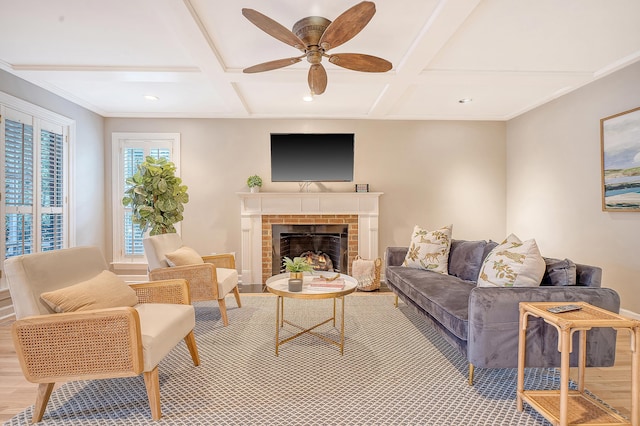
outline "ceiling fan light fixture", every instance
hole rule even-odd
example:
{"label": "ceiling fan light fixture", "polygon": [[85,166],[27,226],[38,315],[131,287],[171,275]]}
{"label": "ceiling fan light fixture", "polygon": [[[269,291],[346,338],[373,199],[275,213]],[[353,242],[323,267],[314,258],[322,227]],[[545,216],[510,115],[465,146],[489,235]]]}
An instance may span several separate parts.
{"label": "ceiling fan light fixture", "polygon": [[369,22],[375,13],[375,4],[370,1],[362,1],[341,14],[334,21],[318,16],[311,16],[298,20],[294,25],[292,31],[272,19],[253,9],[243,8],[241,14],[257,27],[276,39],[301,51],[302,55],[298,57],[275,60],[259,64],[243,69],[243,73],[252,73],[269,71],[285,67],[298,62],[305,57],[310,64],[308,76],[308,85],[313,95],[320,95],[324,93],[327,85],[327,74],[321,62],[323,57],[327,57],[329,62],[346,69],[364,72],[386,72],[393,68],[391,62],[375,56],[357,53],[349,53],[329,55],[326,51],[337,47],[350,40],[362,30]]}
{"label": "ceiling fan light fixture", "polygon": [[312,102],[314,99],[313,93],[311,93],[304,96],[302,97],[303,101],[308,102]]}

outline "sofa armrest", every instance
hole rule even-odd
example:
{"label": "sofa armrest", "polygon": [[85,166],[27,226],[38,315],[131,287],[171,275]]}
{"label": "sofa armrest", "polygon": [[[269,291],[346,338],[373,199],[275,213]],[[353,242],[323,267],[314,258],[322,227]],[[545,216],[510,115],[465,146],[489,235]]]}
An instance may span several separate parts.
{"label": "sofa armrest", "polygon": [[[547,302],[551,301],[564,302],[583,301],[618,314],[620,305],[619,295],[612,289],[605,288],[571,287],[532,287],[511,288],[477,287],[472,290],[469,298],[468,323],[468,340],[467,355],[469,362],[479,367],[496,368],[516,368],[517,364],[519,310],[518,306],[520,302]],[[527,366],[538,367],[559,366],[559,354],[557,350],[557,331],[540,319],[530,318],[527,336]],[[611,366],[615,358],[615,331],[611,329],[595,328],[589,331],[587,342],[587,366]],[[572,366],[577,360],[577,350],[572,355]]]}
{"label": "sofa armrest", "polygon": [[599,267],[589,265],[577,264],[576,265],[577,286],[597,287],[601,287],[602,275],[602,269]]}
{"label": "sofa armrest", "polygon": [[196,294],[210,294],[212,299],[218,299],[218,290],[216,266],[210,263],[162,268],[155,269],[149,272],[149,278],[153,281],[157,281],[179,279],[186,279],[189,285],[192,301],[203,300],[193,295]]}
{"label": "sofa armrest", "polygon": [[385,268],[389,266],[401,266],[404,261],[406,254],[408,250],[408,247],[387,247],[385,251]]}
{"label": "sofa armrest", "polygon": [[213,264],[217,267],[215,268],[220,268],[235,269],[235,258],[233,254],[229,253],[223,253],[225,254],[210,255],[202,256],[203,262]]}
{"label": "sofa armrest", "polygon": [[26,379],[35,383],[53,383],[59,381],[134,376],[140,374],[143,370],[142,342],[139,315],[133,307],[114,308],[35,316],[25,318],[15,321],[12,327],[12,335],[17,355]]}
{"label": "sofa armrest", "polygon": [[185,279],[173,279],[171,280],[154,281],[143,283],[131,284],[130,286],[136,293],[139,303],[158,303],[191,304],[188,283]]}

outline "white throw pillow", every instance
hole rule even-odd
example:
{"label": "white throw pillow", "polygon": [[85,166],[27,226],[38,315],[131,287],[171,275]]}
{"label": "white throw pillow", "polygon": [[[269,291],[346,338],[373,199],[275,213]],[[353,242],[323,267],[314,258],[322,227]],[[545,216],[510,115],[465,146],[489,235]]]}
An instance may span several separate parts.
{"label": "white throw pillow", "polygon": [[429,231],[416,225],[413,231],[410,245],[406,256],[402,266],[428,270],[444,274],[448,274],[448,260],[451,242],[452,224],[437,230]]}
{"label": "white throw pillow", "polygon": [[482,265],[477,284],[480,287],[532,287],[539,286],[546,268],[545,262],[534,239],[522,242],[517,236],[511,234],[499,245],[494,248],[487,256]]}
{"label": "white throw pillow", "polygon": [[202,258],[195,250],[187,246],[183,246],[173,252],[165,254],[165,256],[170,267],[191,265],[198,264],[203,264],[204,262]]}

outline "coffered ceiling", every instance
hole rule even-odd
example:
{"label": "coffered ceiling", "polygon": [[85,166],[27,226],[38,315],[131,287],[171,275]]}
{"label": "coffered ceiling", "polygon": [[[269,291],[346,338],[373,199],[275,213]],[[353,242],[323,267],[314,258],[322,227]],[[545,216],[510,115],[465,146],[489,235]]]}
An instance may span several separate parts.
{"label": "coffered ceiling", "polygon": [[[329,53],[363,53],[388,59],[394,67],[387,73],[364,73],[344,69],[323,60],[328,76],[327,91],[310,102],[302,101],[308,93],[306,60],[274,71],[246,75],[241,69],[263,62],[297,56],[301,53],[257,28],[242,15],[241,8],[253,8],[290,29],[299,18],[317,15],[333,20],[358,1],[318,0],[240,0],[0,0],[0,68],[107,117],[184,117],[508,120],[640,59],[640,0],[376,0],[376,13],[361,33]],[[145,100],[145,95],[156,96],[158,100]],[[467,97],[473,102],[458,102]]]}

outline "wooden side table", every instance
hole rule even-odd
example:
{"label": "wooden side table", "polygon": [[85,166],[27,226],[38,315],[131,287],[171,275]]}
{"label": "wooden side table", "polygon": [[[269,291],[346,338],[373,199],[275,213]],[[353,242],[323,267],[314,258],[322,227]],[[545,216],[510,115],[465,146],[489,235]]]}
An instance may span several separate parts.
{"label": "wooden side table", "polygon": [[[640,390],[639,384],[640,364],[640,321],[629,319],[583,302],[520,302],[519,307],[520,313],[518,359],[517,394],[517,409],[522,412],[525,401],[554,425],[627,425],[640,426],[639,406]],[[612,327],[616,329],[630,331],[631,335],[632,368],[631,413],[631,422],[617,414],[584,392],[584,378],[586,362],[586,332],[595,327]],[[561,362],[560,371],[561,381],[559,390],[524,390],[524,373],[526,354],[526,331],[529,316],[541,318],[558,330],[558,349],[561,354]],[[572,349],[572,336],[575,331],[579,331],[579,346],[577,390],[569,390],[569,360]],[[582,306],[580,310],[556,314],[548,312],[549,307],[571,304]]]}

